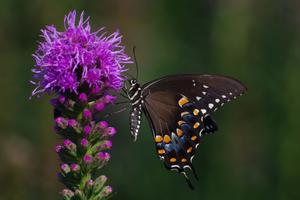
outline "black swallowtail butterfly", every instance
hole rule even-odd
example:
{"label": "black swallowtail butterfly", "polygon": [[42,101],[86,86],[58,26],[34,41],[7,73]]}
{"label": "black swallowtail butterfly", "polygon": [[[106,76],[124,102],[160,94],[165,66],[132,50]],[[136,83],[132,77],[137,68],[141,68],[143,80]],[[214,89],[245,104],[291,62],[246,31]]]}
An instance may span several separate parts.
{"label": "black swallowtail butterfly", "polygon": [[175,170],[184,175],[190,187],[193,188],[190,181],[185,173],[185,169],[188,168],[192,170],[197,179],[197,176],[193,167],[192,162],[197,147],[203,136],[214,132],[218,129],[216,122],[212,119],[211,114],[224,104],[240,96],[246,91],[246,87],[241,83],[235,79],[223,76],[211,75],[175,75],[164,77],[150,82],[142,86],[134,78],[129,80],[129,87],[125,87],[124,90],[131,104],[131,133],[136,141],[139,131],[142,112],[145,114],[151,127],[156,147],[156,152],[167,168],[171,170]]}

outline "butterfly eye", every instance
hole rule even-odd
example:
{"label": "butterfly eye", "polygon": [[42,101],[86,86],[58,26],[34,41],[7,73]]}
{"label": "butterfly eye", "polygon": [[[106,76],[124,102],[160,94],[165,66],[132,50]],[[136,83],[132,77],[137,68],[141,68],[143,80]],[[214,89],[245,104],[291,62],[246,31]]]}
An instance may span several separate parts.
{"label": "butterfly eye", "polygon": [[131,79],[130,82],[131,85],[136,84],[136,80],[135,79]]}

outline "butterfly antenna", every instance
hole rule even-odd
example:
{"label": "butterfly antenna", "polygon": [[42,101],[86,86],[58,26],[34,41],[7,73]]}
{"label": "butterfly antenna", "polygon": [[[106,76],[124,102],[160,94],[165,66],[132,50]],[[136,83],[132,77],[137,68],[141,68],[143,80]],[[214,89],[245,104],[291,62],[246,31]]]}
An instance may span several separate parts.
{"label": "butterfly antenna", "polygon": [[195,189],[190,180],[184,171],[183,173],[182,171],[183,176],[184,174],[185,180],[186,180],[188,185],[191,190],[194,190]]}
{"label": "butterfly antenna", "polygon": [[138,80],[139,73],[139,69],[138,64],[136,57],[136,46],[133,46],[133,52],[134,60],[136,68],[136,80]]}

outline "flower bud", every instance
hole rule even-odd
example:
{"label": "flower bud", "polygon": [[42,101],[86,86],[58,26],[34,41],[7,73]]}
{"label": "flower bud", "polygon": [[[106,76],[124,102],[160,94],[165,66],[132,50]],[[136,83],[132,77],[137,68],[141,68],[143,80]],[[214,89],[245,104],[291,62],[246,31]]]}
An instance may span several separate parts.
{"label": "flower bud", "polygon": [[55,107],[58,106],[59,102],[56,98],[52,98],[51,100],[50,98],[50,104]]}
{"label": "flower bud", "polygon": [[70,99],[68,99],[65,104],[67,108],[72,109],[74,108],[75,103],[76,102]]}
{"label": "flower bud", "polygon": [[65,140],[64,141],[64,145],[67,149],[71,151],[75,151],[76,149],[76,144],[74,144],[71,140],[67,139]]}
{"label": "flower bud", "polygon": [[83,161],[87,164],[89,164],[93,162],[93,159],[91,155],[87,154],[86,154],[83,159],[85,160]]}
{"label": "flower bud", "polygon": [[107,177],[104,175],[103,175],[99,176],[99,177],[95,179],[94,184],[94,189],[96,193],[100,192],[100,191],[103,187],[106,181],[107,181]]}
{"label": "flower bud", "polygon": [[61,169],[64,174],[68,174],[70,171],[71,170],[69,165],[65,163],[63,163],[63,165],[62,163],[60,167]]}
{"label": "flower bud", "polygon": [[65,97],[61,95],[62,96],[60,96],[56,99],[62,104],[65,102],[66,98]]}
{"label": "flower bud", "polygon": [[106,95],[104,98],[104,102],[107,103],[111,103],[115,102],[116,98],[115,96],[110,95]]}
{"label": "flower bud", "polygon": [[113,127],[108,127],[107,129],[106,127],[104,134],[108,136],[114,136],[116,133],[116,129]]}
{"label": "flower bud", "polygon": [[88,140],[85,138],[84,137],[81,141],[81,143],[82,147],[86,148],[88,145]]}
{"label": "flower bud", "polygon": [[83,113],[83,117],[86,119],[91,119],[92,118],[92,114],[90,110],[88,109],[84,109]]}
{"label": "flower bud", "polygon": [[78,123],[77,122],[75,119],[70,119],[69,118],[68,123],[69,126],[75,128],[73,127],[77,126]]}
{"label": "flower bud", "polygon": [[92,187],[94,185],[94,181],[91,179],[89,180],[88,180],[86,184],[88,188],[89,187]]}
{"label": "flower bud", "polygon": [[55,120],[56,125],[61,128],[64,129],[67,127],[68,123],[68,122],[65,118],[61,117],[57,117]]}
{"label": "flower bud", "polygon": [[102,191],[101,196],[102,197],[106,197],[112,193],[112,187],[110,186],[105,186]]}
{"label": "flower bud", "polygon": [[61,193],[64,199],[68,200],[72,198],[74,196],[74,192],[68,189],[63,189]]}
{"label": "flower bud", "polygon": [[110,159],[110,154],[106,152],[100,152],[98,153],[97,153],[96,157],[98,160],[102,160],[106,161]]}
{"label": "flower bud", "polygon": [[86,103],[88,99],[86,94],[84,93],[80,93],[79,95],[79,99],[82,103]]}
{"label": "flower bud", "polygon": [[111,149],[112,147],[112,141],[108,140],[106,140],[106,142],[105,140],[101,146],[102,149]]}
{"label": "flower bud", "polygon": [[103,102],[99,101],[100,102],[96,102],[94,105],[94,109],[97,111],[101,111],[105,108],[105,104]]}
{"label": "flower bud", "polygon": [[99,94],[101,90],[102,89],[98,86],[96,86],[93,88],[92,89],[91,93],[95,95],[95,94]]}
{"label": "flower bud", "polygon": [[55,148],[56,153],[60,153],[63,148],[61,145],[56,145]]}
{"label": "flower bud", "polygon": [[108,122],[104,121],[100,121],[99,123],[98,121],[97,127],[101,129],[109,127],[108,126]]}
{"label": "flower bud", "polygon": [[90,125],[86,125],[83,130],[84,134],[86,135],[90,135],[92,130],[92,127]]}
{"label": "flower bud", "polygon": [[79,171],[80,168],[78,164],[74,163],[72,163],[71,166],[71,170],[74,172]]}
{"label": "flower bud", "polygon": [[75,195],[77,198],[75,199],[87,199],[82,191],[78,189],[75,190]]}

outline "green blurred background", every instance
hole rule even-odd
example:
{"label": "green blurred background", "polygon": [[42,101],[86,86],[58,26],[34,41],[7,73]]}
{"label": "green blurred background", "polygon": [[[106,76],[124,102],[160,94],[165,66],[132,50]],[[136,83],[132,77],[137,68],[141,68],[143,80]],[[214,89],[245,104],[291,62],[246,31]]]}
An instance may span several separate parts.
{"label": "green blurred background", "polygon": [[[193,181],[197,190],[191,192],[182,176],[166,170],[156,156],[151,132],[145,119],[137,142],[133,144],[129,131],[128,112],[112,117],[110,121],[119,130],[113,141],[112,160],[102,173],[107,174],[114,189],[114,199],[130,200],[167,199],[189,199],[193,200],[236,199],[300,199],[300,147],[299,121],[300,102],[300,2],[289,0],[210,0],[201,1],[151,0],[43,0],[24,1],[20,0],[0,0],[0,53],[1,71],[0,86],[1,90],[0,137],[0,200],[50,200],[59,199],[58,191],[62,189],[62,185],[58,183],[56,176],[59,161],[53,147],[60,140],[53,130],[52,110],[49,104],[49,96],[31,100],[27,99],[33,88],[29,83],[31,76],[30,70],[34,63],[31,55],[36,48],[41,28],[47,24],[56,24],[62,31],[64,15],[74,9],[85,10],[86,14],[91,16],[91,24],[95,31],[98,27],[106,26],[109,32],[119,29],[123,35],[128,54],[132,55],[132,46],[137,45],[137,55],[140,66],[140,82],[144,83],[151,80],[168,74],[187,73],[204,73],[229,75],[238,79],[245,83],[250,91],[239,100],[227,105],[214,115],[220,129],[215,135],[207,137],[199,147],[194,163],[200,177],[199,182]],[[135,75],[135,67],[130,65],[130,73]]]}

